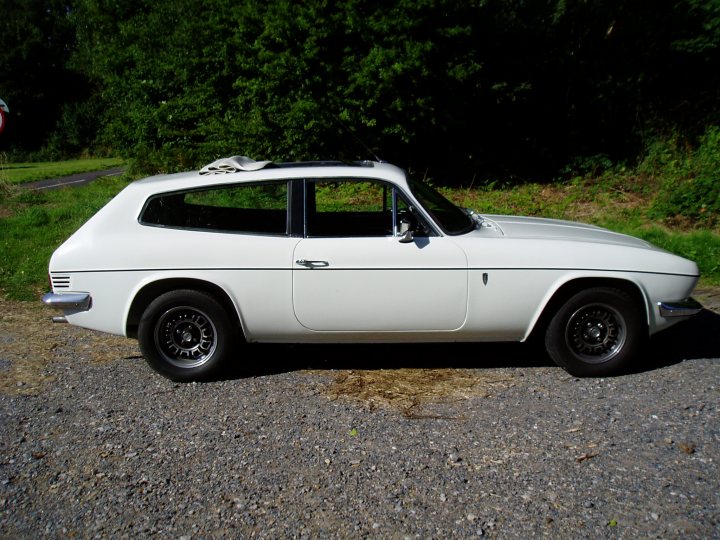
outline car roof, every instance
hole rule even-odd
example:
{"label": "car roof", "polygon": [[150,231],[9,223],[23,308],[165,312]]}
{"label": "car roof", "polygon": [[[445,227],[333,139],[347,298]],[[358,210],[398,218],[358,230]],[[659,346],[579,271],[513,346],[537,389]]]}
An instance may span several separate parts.
{"label": "car roof", "polygon": [[309,161],[287,162],[257,161],[243,156],[235,156],[214,161],[197,171],[152,176],[133,182],[137,189],[148,192],[156,192],[237,183],[283,179],[311,178],[381,178],[407,187],[406,173],[397,166],[385,162],[364,160],[353,162],[331,161]]}

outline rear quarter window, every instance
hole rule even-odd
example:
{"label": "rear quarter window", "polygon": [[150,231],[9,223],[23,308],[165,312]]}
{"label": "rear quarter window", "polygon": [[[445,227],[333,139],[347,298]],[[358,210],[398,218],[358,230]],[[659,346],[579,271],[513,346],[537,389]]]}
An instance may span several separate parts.
{"label": "rear quarter window", "polygon": [[284,181],[275,183],[243,184],[227,186],[215,186],[203,189],[169,193],[153,196],[147,202],[140,216],[140,223],[144,225],[173,228],[257,234],[286,235],[288,230],[288,184]]}

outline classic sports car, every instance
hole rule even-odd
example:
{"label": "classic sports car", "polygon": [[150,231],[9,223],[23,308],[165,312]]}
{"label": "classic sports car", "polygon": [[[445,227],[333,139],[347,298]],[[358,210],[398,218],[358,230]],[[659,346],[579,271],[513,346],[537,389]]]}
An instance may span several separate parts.
{"label": "classic sports car", "polygon": [[590,225],[549,219],[483,215],[456,206],[426,184],[413,180],[400,168],[380,161],[275,163],[236,156],[214,162],[199,171],[151,177],[131,183],[56,250],[48,266],[52,290],[42,300],[65,313],[53,320],[138,339],[145,360],[159,373],[175,381],[204,380],[232,361],[242,362],[239,348],[243,342],[437,342],[526,341],[532,336],[541,337],[552,360],[575,376],[602,376],[620,373],[636,360],[649,336],[703,309],[690,295],[700,275],[696,264],[655,247],[644,241]]}

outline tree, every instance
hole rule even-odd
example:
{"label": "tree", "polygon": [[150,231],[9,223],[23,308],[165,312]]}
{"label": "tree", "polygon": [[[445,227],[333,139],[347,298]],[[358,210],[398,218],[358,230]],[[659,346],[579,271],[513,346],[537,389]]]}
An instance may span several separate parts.
{"label": "tree", "polygon": [[669,129],[703,132],[705,125],[719,122],[720,8],[717,0],[660,0],[652,4],[619,0],[526,2],[475,0],[394,0],[387,2],[364,0],[255,1],[205,0],[200,11],[196,1],[154,2],[150,0],[75,0],[69,15],[76,28],[78,44],[72,65],[92,81],[96,108],[103,111],[99,142],[161,171],[195,167],[222,155],[242,154],[273,160],[383,157],[416,171],[458,183],[495,176],[542,179],[555,177],[572,160],[584,166],[634,158],[642,151],[648,132]]}
{"label": "tree", "polygon": [[[0,139],[1,148],[28,151],[40,150],[58,126],[58,122],[78,104],[87,99],[90,93],[83,75],[66,67],[68,60],[73,52],[75,41],[75,31],[69,17],[72,7],[69,1],[51,0],[40,2],[32,0],[5,0],[0,21],[0,94],[10,107],[12,114],[8,122],[8,128]],[[66,128],[75,129],[66,122]]]}

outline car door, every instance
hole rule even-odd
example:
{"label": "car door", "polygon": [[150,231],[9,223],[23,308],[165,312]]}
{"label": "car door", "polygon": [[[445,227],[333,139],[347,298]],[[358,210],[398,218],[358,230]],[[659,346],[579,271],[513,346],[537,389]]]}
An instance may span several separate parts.
{"label": "car door", "polygon": [[296,319],[306,328],[317,331],[340,332],[414,332],[449,331],[461,328],[467,315],[467,262],[464,252],[448,237],[431,235],[429,227],[426,233],[416,232],[412,241],[401,242],[399,216],[409,209],[406,199],[391,186],[375,181],[324,181],[307,181],[306,235],[296,245],[293,255],[293,306]]}

